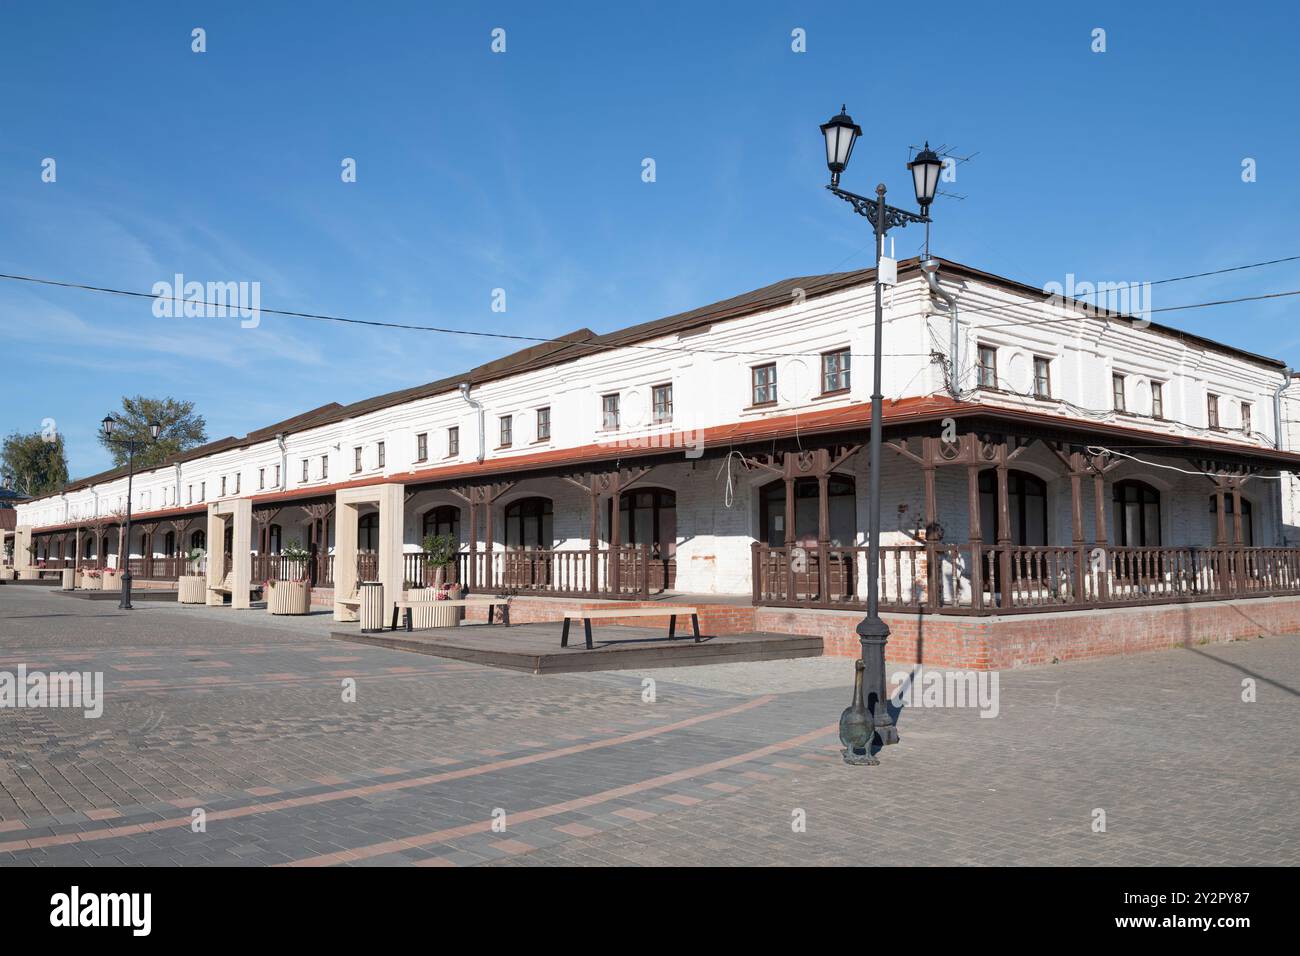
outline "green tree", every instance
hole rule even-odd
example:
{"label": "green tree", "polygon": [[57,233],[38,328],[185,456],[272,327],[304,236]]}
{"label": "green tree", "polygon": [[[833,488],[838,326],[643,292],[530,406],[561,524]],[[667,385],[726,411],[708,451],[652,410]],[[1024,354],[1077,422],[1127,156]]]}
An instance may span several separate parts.
{"label": "green tree", "polygon": [[14,433],[5,438],[0,456],[4,475],[13,477],[13,490],[22,495],[37,496],[61,491],[68,483],[68,468],[63,436],[56,431],[50,430],[46,432],[39,431],[28,434]]}
{"label": "green tree", "polygon": [[[194,403],[167,398],[128,397],[124,396],[111,442],[100,433],[100,441],[110,452],[116,465],[124,465],[127,461],[127,448],[117,441],[134,438],[138,441],[135,459],[136,468],[154,466],[170,456],[207,442],[205,419],[194,412]],[[158,421],[162,425],[157,442],[150,440],[149,423]]]}

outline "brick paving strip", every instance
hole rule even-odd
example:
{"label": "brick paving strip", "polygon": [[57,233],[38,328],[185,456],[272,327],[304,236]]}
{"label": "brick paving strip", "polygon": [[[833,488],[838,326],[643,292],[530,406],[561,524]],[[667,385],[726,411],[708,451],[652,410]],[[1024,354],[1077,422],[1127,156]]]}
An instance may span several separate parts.
{"label": "brick paving strip", "polygon": [[[216,811],[207,814],[208,821],[218,821],[415,788],[499,771],[594,750],[621,745],[683,729],[711,720],[732,716],[764,705],[776,699],[776,695],[766,695],[727,708],[698,715],[672,723],[591,742],[406,780],[394,781]],[[128,836],[190,826],[192,819],[188,816],[131,825],[119,826],[0,843],[0,852],[12,852]],[[738,759],[753,759],[753,754]],[[696,767],[694,772],[707,772]]]}
{"label": "brick paving strip", "polygon": [[[838,731],[838,724],[832,724],[807,733],[740,754],[559,803],[511,814],[511,821],[525,823],[587,808],[616,799],[669,785],[801,746]],[[358,848],[301,859],[276,866],[328,866],[374,858],[407,849],[414,849],[491,831],[496,820],[490,818],[477,822],[430,832],[416,836],[396,839]]]}

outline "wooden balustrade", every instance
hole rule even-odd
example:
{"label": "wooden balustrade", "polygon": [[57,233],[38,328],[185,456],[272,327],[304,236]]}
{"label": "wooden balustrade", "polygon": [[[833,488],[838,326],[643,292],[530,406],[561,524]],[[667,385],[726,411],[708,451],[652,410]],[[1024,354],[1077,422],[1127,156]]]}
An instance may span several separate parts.
{"label": "wooden balustrade", "polygon": [[[989,614],[1168,603],[1241,597],[1300,594],[1300,548],[1211,547],[1207,548],[1099,548],[1091,545],[1030,547],[936,543],[932,545],[883,546],[879,549],[878,592],[881,609],[938,613]],[[865,608],[866,600],[867,547],[827,547],[825,559],[829,572],[823,595],[820,570],[823,560],[820,546],[770,547],[755,543],[752,550],[753,600],[756,605],[823,608]]]}

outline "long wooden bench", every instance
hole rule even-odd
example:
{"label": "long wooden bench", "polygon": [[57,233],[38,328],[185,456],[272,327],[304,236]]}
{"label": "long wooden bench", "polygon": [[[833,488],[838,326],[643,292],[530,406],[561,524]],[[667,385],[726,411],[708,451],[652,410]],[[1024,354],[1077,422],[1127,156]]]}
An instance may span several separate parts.
{"label": "long wooden bench", "polygon": [[[233,596],[233,590],[232,583],[233,572],[228,572],[219,586],[208,586],[207,590],[210,592]],[[260,593],[263,589],[260,584],[250,584],[250,593],[255,592]]]}
{"label": "long wooden bench", "polygon": [[589,609],[567,612],[563,619],[561,647],[567,647],[571,620],[583,620],[586,649],[593,649],[591,621],[603,619],[618,619],[636,617],[669,617],[668,640],[675,640],[676,622],[678,616],[690,615],[694,639],[697,643],[701,640],[698,622],[698,610],[694,607],[670,605],[658,608],[641,607],[621,609]]}
{"label": "long wooden bench", "polygon": [[398,630],[399,611],[404,611],[405,629],[409,632],[413,630],[413,609],[418,608],[439,607],[459,607],[486,606],[488,610],[488,624],[494,623],[494,612],[497,607],[501,608],[501,623],[505,626],[509,626],[509,611],[510,599],[506,598],[471,597],[463,599],[429,600],[421,601],[395,601],[390,629]]}

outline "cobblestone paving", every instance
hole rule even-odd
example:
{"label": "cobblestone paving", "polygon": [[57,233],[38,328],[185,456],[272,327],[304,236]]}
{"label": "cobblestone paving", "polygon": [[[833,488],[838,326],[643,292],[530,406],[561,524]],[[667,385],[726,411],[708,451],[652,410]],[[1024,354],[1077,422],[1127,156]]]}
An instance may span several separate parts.
{"label": "cobblestone paving", "polygon": [[[1275,638],[1004,673],[996,720],[969,709],[907,708],[899,717],[902,745],[885,750],[879,768],[849,768],[840,761],[834,725],[849,697],[850,661],[822,659],[538,677],[330,640],[328,615],[275,619],[263,612],[139,603],[133,613],[32,587],[0,586],[0,669],[103,671],[106,683],[104,715],[93,720],[72,709],[0,710],[0,865],[172,865],[937,864],[1296,864],[1300,651],[1295,638]],[[1258,701],[1241,702],[1245,678],[1256,680]],[[1106,812],[1106,832],[1092,832],[1096,809]],[[346,680],[356,681],[356,702],[342,699]],[[655,701],[643,700],[645,677],[654,678]],[[195,833],[194,810],[204,814],[205,829]]]}

